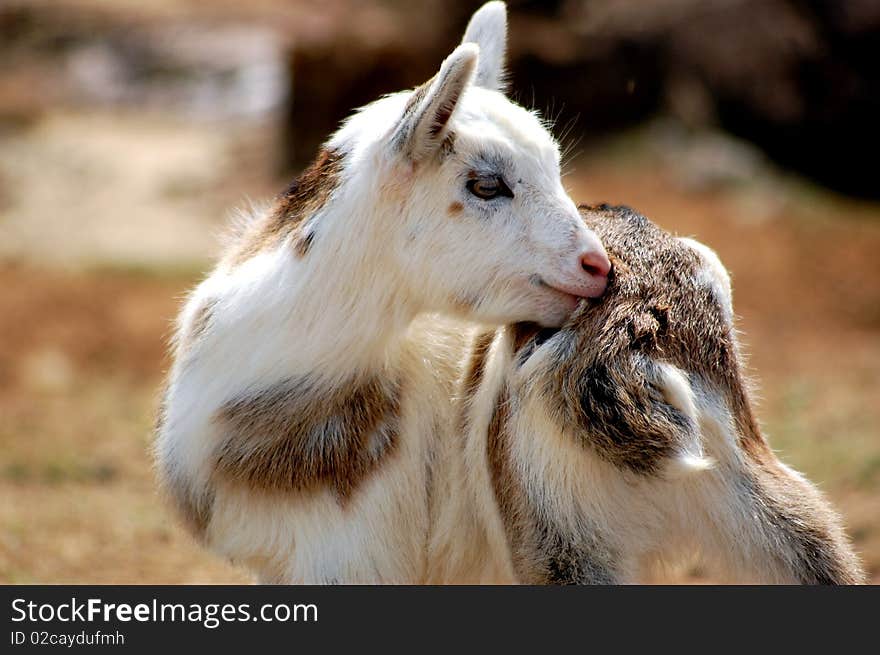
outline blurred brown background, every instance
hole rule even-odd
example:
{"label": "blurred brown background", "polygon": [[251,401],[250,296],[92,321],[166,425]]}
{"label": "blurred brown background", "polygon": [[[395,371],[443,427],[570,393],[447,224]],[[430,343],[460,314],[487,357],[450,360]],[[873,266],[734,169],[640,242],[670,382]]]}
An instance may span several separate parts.
{"label": "blurred brown background", "polygon": [[[428,78],[457,41],[477,2],[296,0],[3,0],[0,4],[0,582],[158,583],[247,581],[247,577],[192,545],[156,496],[148,453],[155,394],[165,366],[164,344],[181,295],[207,270],[230,209],[279,192],[349,109]],[[880,582],[880,189],[877,163],[880,98],[880,2],[873,0],[561,0],[509,3],[512,95],[556,120],[556,132],[570,149],[566,181],[576,201],[629,203],[669,230],[694,236],[716,249],[732,272],[738,314],[761,397],[760,413],[773,445],[786,461],[818,483],[840,509],[875,582]]]}

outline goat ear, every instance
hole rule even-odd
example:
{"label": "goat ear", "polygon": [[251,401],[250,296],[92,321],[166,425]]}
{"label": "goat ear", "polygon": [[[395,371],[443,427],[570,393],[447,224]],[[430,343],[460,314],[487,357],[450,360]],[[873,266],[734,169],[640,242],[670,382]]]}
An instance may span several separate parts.
{"label": "goat ear", "polygon": [[597,361],[583,373],[580,384],[578,414],[583,436],[604,458],[618,466],[644,474],[667,472],[677,475],[710,467],[711,463],[703,454],[693,393],[686,374],[670,364],[657,362],[641,353],[633,353],[612,364]]}
{"label": "goat ear", "polygon": [[474,13],[467,27],[462,43],[476,43],[480,49],[480,58],[475,81],[477,86],[493,90],[503,91],[506,85],[505,57],[506,49],[507,25],[506,3],[499,1],[493,1],[487,3]]}
{"label": "goat ear", "polygon": [[699,418],[694,393],[687,375],[680,369],[670,364],[654,362],[651,366],[649,383],[661,396],[663,405],[679,417],[674,423],[683,428],[674,454],[667,463],[666,472],[674,476],[706,470],[714,466],[712,459],[704,455],[699,424]]}
{"label": "goat ear", "polygon": [[416,89],[406,105],[404,112],[392,134],[392,145],[395,150],[413,161],[422,160],[437,150],[445,138],[450,120],[464,91],[472,81],[478,60],[479,48],[472,44],[464,44],[457,47],[444,61],[438,73],[430,80]]}

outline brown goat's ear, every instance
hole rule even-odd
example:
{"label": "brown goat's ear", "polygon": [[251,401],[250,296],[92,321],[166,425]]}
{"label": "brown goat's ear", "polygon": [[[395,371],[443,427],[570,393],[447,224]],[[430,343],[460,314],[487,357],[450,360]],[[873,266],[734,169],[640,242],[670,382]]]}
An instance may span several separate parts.
{"label": "brown goat's ear", "polygon": [[704,468],[710,464],[703,458],[692,393],[686,376],[673,366],[655,361],[639,352],[620,353],[621,361],[610,362],[596,361],[584,371],[578,382],[576,411],[580,437],[602,457],[613,464],[643,474],[660,474],[672,469]]}
{"label": "brown goat's ear", "polygon": [[443,63],[437,75],[414,91],[391,135],[391,145],[394,151],[413,161],[423,160],[437,151],[445,139],[450,121],[465,90],[472,82],[477,65],[479,49],[475,44],[467,43],[457,47]]}

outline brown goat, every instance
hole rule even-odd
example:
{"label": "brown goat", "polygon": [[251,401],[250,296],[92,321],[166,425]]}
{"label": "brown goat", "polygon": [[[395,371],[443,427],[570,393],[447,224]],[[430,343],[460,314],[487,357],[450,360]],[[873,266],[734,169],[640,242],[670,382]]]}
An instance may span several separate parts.
{"label": "brown goat", "polygon": [[753,413],[734,326],[729,277],[716,255],[701,243],[669,235],[629,208],[604,206],[580,208],[586,222],[601,238],[615,266],[605,297],[585,302],[561,330],[543,330],[523,324],[502,329],[475,351],[462,389],[468,443],[470,504],[480,508],[484,543],[492,544],[513,580],[528,583],[620,583],[652,580],[659,569],[698,557],[713,580],[768,583],[851,584],[863,582],[864,574],[835,511],[809,481],[779,461],[767,444]]}

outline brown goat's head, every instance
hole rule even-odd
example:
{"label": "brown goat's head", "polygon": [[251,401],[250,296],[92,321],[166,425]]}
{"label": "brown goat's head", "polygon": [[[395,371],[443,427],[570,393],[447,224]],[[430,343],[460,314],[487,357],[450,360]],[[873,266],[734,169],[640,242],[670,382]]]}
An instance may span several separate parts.
{"label": "brown goat's head", "polygon": [[743,438],[763,444],[751,416],[739,365],[728,275],[712,251],[696,242],[671,236],[628,208],[603,206],[581,208],[582,217],[604,242],[614,266],[605,296],[584,303],[559,332],[533,331],[520,325],[517,360],[531,383],[539,385],[549,411],[560,425],[588,438],[588,445],[609,462],[638,473],[656,473],[668,460],[696,462],[701,455],[690,382],[722,392],[733,409]]}
{"label": "brown goat's head", "polygon": [[518,324],[513,331],[513,359],[489,429],[488,447],[496,494],[519,576],[533,582],[584,582],[634,580],[646,559],[672,561],[692,551],[713,562],[715,572],[735,581],[850,583],[862,580],[862,572],[835,512],[807,480],[778,461],[761,434],[753,415],[736,339],[729,278],[718,257],[703,244],[669,235],[629,208],[604,206],[580,208],[583,218],[602,240],[614,265],[604,297],[585,301],[559,331]]}

